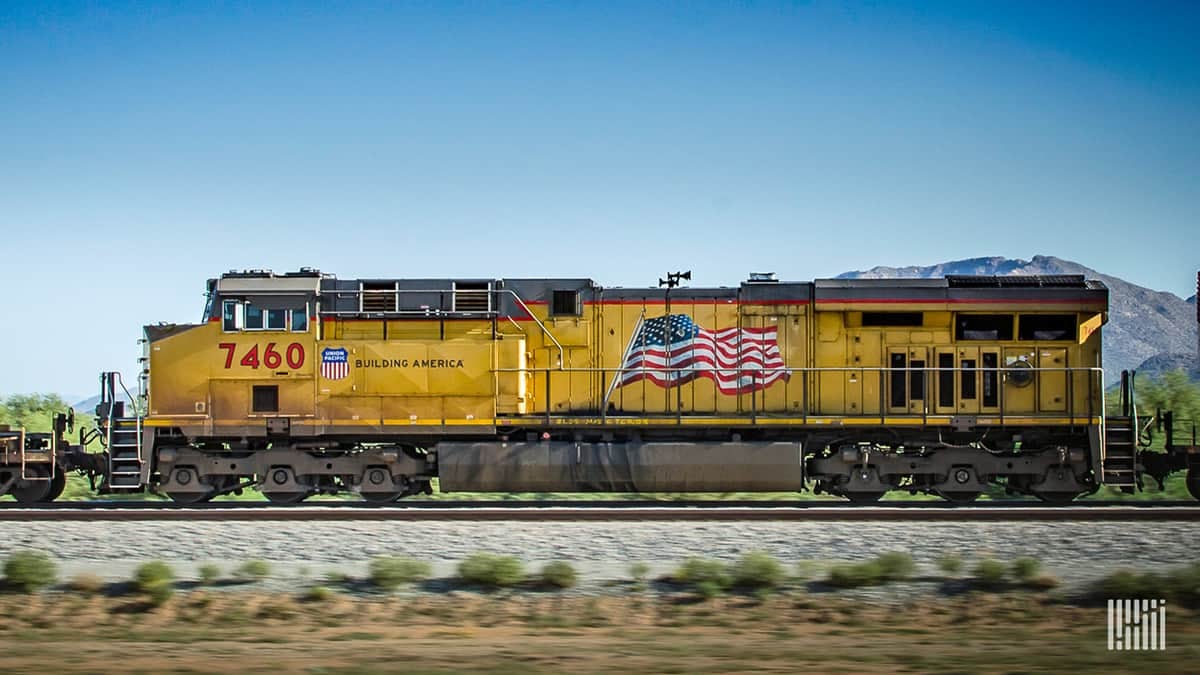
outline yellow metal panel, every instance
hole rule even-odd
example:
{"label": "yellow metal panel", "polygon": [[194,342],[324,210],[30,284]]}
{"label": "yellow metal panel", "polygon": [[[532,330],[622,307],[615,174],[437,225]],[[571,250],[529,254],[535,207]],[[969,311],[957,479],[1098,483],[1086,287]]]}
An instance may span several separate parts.
{"label": "yellow metal panel", "polygon": [[379,398],[380,403],[381,417],[385,420],[395,420],[401,424],[406,420],[410,422],[425,421],[435,421],[440,422],[446,415],[445,405],[448,399],[441,396],[408,395],[410,396],[383,396]]}
{"label": "yellow metal panel", "polygon": [[1096,313],[1083,321],[1080,325],[1078,333],[1078,343],[1082,345],[1094,334],[1098,332],[1105,322],[1105,317],[1104,313]]}
{"label": "yellow metal panel", "polygon": [[[842,323],[843,314],[834,312],[817,312],[818,330],[814,366],[821,368],[840,368],[846,365],[846,347]],[[846,410],[845,386],[848,376],[846,372],[833,370],[824,370],[817,375],[817,397],[811,408],[819,414],[845,414]]]}
{"label": "yellow metal panel", "polygon": [[420,340],[431,341],[443,339],[439,321],[393,320],[388,322],[387,335],[389,340]]}
{"label": "yellow metal panel", "polygon": [[[1065,412],[1067,408],[1067,371],[1044,370],[1037,373],[1038,407],[1038,412]],[[1056,348],[1040,347],[1037,351],[1037,368],[1065,368],[1067,364],[1067,350],[1063,348]]]}
{"label": "yellow metal panel", "polygon": [[511,414],[523,414],[527,412],[526,388],[528,377],[526,354],[526,342],[524,338],[508,338],[495,342],[496,353],[495,360],[498,372],[496,377],[497,389],[497,407],[499,412]]}
{"label": "yellow metal panel", "polygon": [[[1015,385],[1011,377],[1006,373],[1001,375],[1003,383],[1004,411],[1006,416],[1035,412],[1036,393],[1037,388],[1033,383],[1029,385],[1020,387]],[[1037,353],[1030,347],[1011,347],[1004,350],[1002,366],[1006,368],[1018,367],[1019,362],[1029,363],[1033,367],[1037,362]]]}
{"label": "yellow metal panel", "polygon": [[351,372],[361,383],[358,392],[362,394],[423,394],[431,391],[429,377],[431,372],[430,368],[418,365],[423,361],[428,361],[428,342],[400,342],[364,341],[352,344]]}
{"label": "yellow metal panel", "polygon": [[579,317],[565,317],[561,318],[548,319],[546,324],[549,330],[563,346],[591,346],[593,325],[588,319]]}
{"label": "yellow metal panel", "polygon": [[348,422],[359,422],[377,424],[382,418],[380,397],[372,396],[339,396],[326,399],[318,406],[318,417],[327,424],[342,424]]}
{"label": "yellow metal panel", "polygon": [[423,368],[429,372],[429,392],[465,395],[483,395],[492,396],[494,392],[494,383],[491,375],[492,365],[492,346],[490,341],[465,340],[430,343],[426,360],[413,366],[417,368]]}

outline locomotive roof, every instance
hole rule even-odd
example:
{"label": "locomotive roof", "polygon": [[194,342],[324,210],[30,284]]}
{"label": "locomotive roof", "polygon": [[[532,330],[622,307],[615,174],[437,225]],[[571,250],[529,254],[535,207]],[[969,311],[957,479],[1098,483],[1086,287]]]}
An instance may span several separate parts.
{"label": "locomotive roof", "polygon": [[[370,277],[342,279],[311,268],[302,268],[297,272],[276,274],[268,270],[231,271],[210,282],[218,291],[239,292],[249,290],[309,291],[313,292],[358,289],[361,284],[395,283],[399,289],[453,289],[455,284],[472,283],[490,283],[496,287],[544,285],[562,289],[575,288],[590,288],[612,293],[642,293],[664,291],[662,287],[613,286],[605,288],[589,278],[487,277],[406,278],[392,277]],[[671,289],[672,294],[683,294],[731,291],[748,288],[784,288],[801,289],[814,286],[817,290],[847,289],[888,289],[1021,288],[1105,290],[1106,286],[1099,280],[1088,280],[1082,275],[1020,275],[1002,276],[949,275],[941,278],[831,278],[805,281],[748,280],[735,287],[680,286]]]}
{"label": "locomotive roof", "polygon": [[279,275],[263,270],[227,274],[210,282],[210,288],[227,297],[243,297],[270,304],[270,296],[322,296],[327,311],[356,311],[359,307],[359,295],[365,291],[382,292],[395,291],[401,298],[397,304],[413,308],[446,307],[445,297],[464,291],[498,291],[499,298],[494,308],[505,313],[522,302],[539,303],[549,302],[555,292],[577,292],[583,301],[649,301],[668,297],[678,301],[810,302],[862,302],[873,301],[959,302],[975,299],[1060,302],[1107,303],[1107,288],[1099,280],[1087,280],[1081,275],[1006,276],[950,276],[942,278],[854,279],[817,279],[813,281],[776,281],[769,275],[756,275],[759,280],[747,281],[735,287],[682,286],[668,289],[661,287],[605,287],[588,278],[339,278],[306,268],[299,272]]}

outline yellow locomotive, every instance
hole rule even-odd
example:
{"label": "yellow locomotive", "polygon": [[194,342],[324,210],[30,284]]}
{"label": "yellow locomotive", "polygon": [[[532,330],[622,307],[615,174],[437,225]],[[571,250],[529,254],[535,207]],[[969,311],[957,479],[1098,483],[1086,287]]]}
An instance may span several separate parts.
{"label": "yellow locomotive", "polygon": [[[642,492],[817,491],[870,502],[891,490],[933,493],[957,503],[973,501],[989,484],[1060,503],[1107,484],[1133,491],[1146,467],[1138,457],[1135,414],[1105,417],[1100,332],[1106,319],[1108,292],[1102,283],[1078,277],[951,277],[933,280],[822,280],[786,283],[761,273],[736,287],[688,288],[673,274],[656,288],[605,288],[588,279],[342,279],[306,268],[296,273],[232,272],[209,281],[204,320],[199,324],[146,326],[137,410],[124,410],[119,375],[105,374],[99,414],[102,462],[72,449],[62,463],[99,477],[102,491],[159,490],[184,503],[250,488],[260,489],[272,502],[293,503],[320,492],[352,491],[381,504],[430,489],[435,477],[443,491]],[[1187,466],[1186,453],[1152,465],[1154,478]]]}

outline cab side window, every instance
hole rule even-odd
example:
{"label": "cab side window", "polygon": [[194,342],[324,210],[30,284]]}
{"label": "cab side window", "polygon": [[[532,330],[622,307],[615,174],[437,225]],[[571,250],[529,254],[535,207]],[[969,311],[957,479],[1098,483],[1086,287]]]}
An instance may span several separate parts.
{"label": "cab side window", "polygon": [[305,304],[292,308],[276,309],[265,309],[254,306],[251,302],[236,300],[224,300],[222,304],[222,327],[225,332],[254,331],[274,331],[307,332],[309,326],[307,305]]}
{"label": "cab side window", "polygon": [[244,308],[244,324],[243,328],[246,330],[262,330],[264,327],[264,314],[262,309],[255,307],[249,303],[245,303]]}
{"label": "cab side window", "polygon": [[237,301],[229,300],[225,300],[222,304],[222,322],[223,330],[227,332],[233,332],[239,330],[241,326],[241,305]]}

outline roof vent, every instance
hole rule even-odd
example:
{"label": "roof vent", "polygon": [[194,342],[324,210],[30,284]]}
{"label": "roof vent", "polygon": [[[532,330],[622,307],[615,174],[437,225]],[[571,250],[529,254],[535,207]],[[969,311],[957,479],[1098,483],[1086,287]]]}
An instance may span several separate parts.
{"label": "roof vent", "polygon": [[750,272],[748,282],[751,283],[779,283],[775,272]]}
{"label": "roof vent", "polygon": [[1006,288],[1029,287],[1056,288],[1086,288],[1085,276],[1081,275],[1031,275],[987,276],[946,275],[948,286],[952,288],[973,287],[993,287]]}

